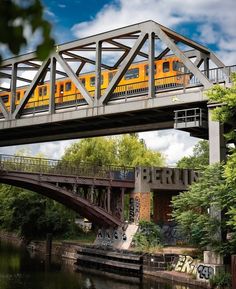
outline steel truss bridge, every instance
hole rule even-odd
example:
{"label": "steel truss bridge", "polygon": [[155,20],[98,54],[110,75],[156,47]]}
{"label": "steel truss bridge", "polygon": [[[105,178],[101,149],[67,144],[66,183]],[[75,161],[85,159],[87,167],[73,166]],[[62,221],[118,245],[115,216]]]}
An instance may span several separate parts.
{"label": "steel truss bridge", "polygon": [[[116,134],[130,132],[175,128],[189,131],[192,135],[208,139],[208,104],[205,92],[215,84],[227,86],[231,85],[230,73],[236,71],[236,66],[227,67],[219,60],[215,54],[206,47],[152,21],[141,23],[110,31],[57,46],[50,56],[43,62],[38,60],[35,53],[31,53],[4,60],[0,68],[0,89],[11,93],[11,104],[8,109],[0,97],[0,146],[85,137]],[[176,55],[182,62],[186,71],[180,76],[185,84],[184,78],[191,80],[184,86],[177,85],[175,79],[162,78],[162,86],[157,85],[157,79],[155,79],[154,62],[169,55]],[[118,84],[133,62],[146,60],[149,66],[149,77],[148,81],[121,86]],[[56,81],[66,77],[71,80],[79,91],[72,102],[67,100],[65,95],[62,103],[58,103],[54,89]],[[48,106],[39,101],[33,103],[30,99],[37,85],[50,81],[50,97]],[[88,91],[78,77],[89,67],[95,72],[95,91]],[[105,91],[101,89],[101,74],[103,69],[117,71]],[[15,105],[17,87],[28,85],[25,93],[19,104]],[[27,107],[30,102],[30,108]]]}

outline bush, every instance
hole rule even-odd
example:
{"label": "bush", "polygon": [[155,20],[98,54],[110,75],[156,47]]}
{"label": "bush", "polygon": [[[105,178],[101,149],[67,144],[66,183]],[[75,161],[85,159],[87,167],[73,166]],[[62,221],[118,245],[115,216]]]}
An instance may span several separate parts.
{"label": "bush", "polygon": [[152,222],[145,221],[141,221],[139,224],[139,228],[137,233],[135,234],[133,239],[135,247],[141,250],[148,250],[156,247],[161,246],[162,242],[162,237],[161,230],[159,226]]}
{"label": "bush", "polygon": [[231,287],[231,274],[223,272],[221,272],[218,274],[213,276],[210,280],[210,284],[212,289],[218,288],[219,289],[230,289]]}

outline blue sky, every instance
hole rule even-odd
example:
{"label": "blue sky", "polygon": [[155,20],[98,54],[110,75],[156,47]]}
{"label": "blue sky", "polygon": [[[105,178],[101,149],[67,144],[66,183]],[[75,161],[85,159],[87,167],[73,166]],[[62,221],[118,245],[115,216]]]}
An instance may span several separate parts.
{"label": "blue sky", "polygon": [[[153,20],[178,32],[206,46],[215,51],[218,57],[227,65],[231,65],[236,64],[236,19],[235,15],[236,7],[236,0],[230,0],[150,0],[76,0],[72,1],[66,0],[43,0],[45,17],[52,23],[53,31],[57,43],[59,44],[80,38],[147,20]],[[164,131],[140,133],[140,136],[145,139],[148,147],[161,151],[166,157],[168,164],[173,164],[179,159],[192,153],[193,146],[197,143],[199,139],[192,138],[186,133],[172,130]],[[63,154],[64,150],[72,141],[55,142],[4,148],[0,148],[0,153],[13,153],[22,148],[28,150],[31,155],[40,152],[47,157],[54,158],[58,158]],[[32,44],[30,48],[34,48],[32,40]]]}
{"label": "blue sky", "polygon": [[71,31],[71,29],[76,23],[80,23],[86,21],[92,20],[96,15],[106,4],[110,2],[105,0],[76,0],[72,1],[64,0],[60,1],[52,0],[43,0],[42,2],[45,8],[45,17],[52,23],[53,27],[54,34],[57,39],[57,43],[62,43],[66,41],[70,41],[76,38]]}
{"label": "blue sky", "polygon": [[234,28],[236,24],[234,13],[236,9],[236,0],[200,0],[196,1],[192,0],[185,0],[184,3],[179,0],[114,0],[76,0],[72,1],[66,0],[42,0],[45,7],[45,17],[53,24],[53,33],[58,44],[101,32],[151,19],[199,42],[207,46],[218,53],[220,58],[230,64],[231,59],[235,61],[235,54],[236,38]]}

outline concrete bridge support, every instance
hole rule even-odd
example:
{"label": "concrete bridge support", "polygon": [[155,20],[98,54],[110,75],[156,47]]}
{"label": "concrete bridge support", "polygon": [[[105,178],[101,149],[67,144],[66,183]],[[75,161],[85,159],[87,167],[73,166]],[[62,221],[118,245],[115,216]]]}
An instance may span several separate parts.
{"label": "concrete bridge support", "polygon": [[145,181],[147,177],[146,174],[145,168],[141,168],[139,167],[135,169],[135,187],[133,192],[131,193],[130,198],[130,212],[129,221],[132,223],[138,224],[140,220],[149,221],[150,221],[151,207],[151,196],[149,182]]}
{"label": "concrete bridge support", "polygon": [[[215,121],[212,116],[212,113],[216,105],[209,105],[208,108],[209,122],[208,120],[209,143],[209,163],[212,164],[221,162],[226,160],[226,145],[224,137],[224,127],[219,121]],[[214,272],[217,272],[223,268],[223,256],[213,251],[211,247],[206,251],[204,253],[204,263],[214,267]],[[223,216],[222,215],[221,208],[211,205],[210,210],[210,215],[215,218],[217,218],[220,222]],[[214,240],[220,241],[222,238],[222,232],[220,228],[219,228],[218,232],[212,237],[216,239]]]}

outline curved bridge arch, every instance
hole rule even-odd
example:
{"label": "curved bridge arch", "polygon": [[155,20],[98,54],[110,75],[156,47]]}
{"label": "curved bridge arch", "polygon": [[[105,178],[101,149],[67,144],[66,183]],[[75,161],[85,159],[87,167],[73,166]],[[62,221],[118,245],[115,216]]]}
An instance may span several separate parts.
{"label": "curved bridge arch", "polygon": [[10,171],[2,171],[0,174],[0,183],[2,183],[26,189],[30,190],[45,196],[54,200],[72,209],[77,212],[81,215],[87,218],[92,222],[100,226],[105,227],[123,227],[123,222],[109,213],[103,209],[91,203],[87,200],[79,196],[74,194],[68,190],[46,181],[40,179],[40,175],[31,174],[26,174],[18,172]]}

